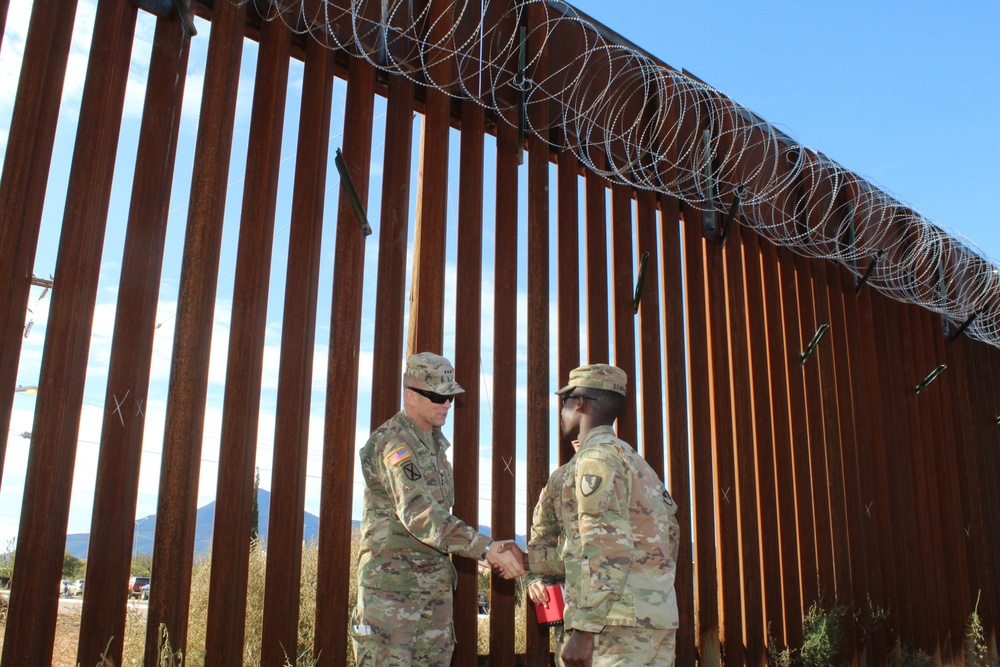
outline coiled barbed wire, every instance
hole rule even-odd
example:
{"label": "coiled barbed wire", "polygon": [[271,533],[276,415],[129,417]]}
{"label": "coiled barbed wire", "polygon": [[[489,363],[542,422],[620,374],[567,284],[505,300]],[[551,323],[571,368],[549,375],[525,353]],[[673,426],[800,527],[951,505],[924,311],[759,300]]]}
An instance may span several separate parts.
{"label": "coiled barbed wire", "polygon": [[[308,35],[330,49],[342,50],[378,68],[491,109],[499,122],[517,123],[517,91],[523,93],[527,132],[545,141],[552,135],[561,137],[584,165],[610,182],[663,193],[704,211],[725,212],[739,195],[740,222],[771,241],[805,256],[838,262],[888,297],[928,308],[956,324],[965,322],[968,335],[1000,348],[1000,267],[968,239],[939,227],[879,187],[799,143],[709,85],[661,63],[559,0],[456,0],[452,2],[401,0],[254,0],[264,20],[281,20],[294,32]],[[524,69],[519,68],[522,45],[528,43]],[[238,6],[251,0],[229,0]]]}

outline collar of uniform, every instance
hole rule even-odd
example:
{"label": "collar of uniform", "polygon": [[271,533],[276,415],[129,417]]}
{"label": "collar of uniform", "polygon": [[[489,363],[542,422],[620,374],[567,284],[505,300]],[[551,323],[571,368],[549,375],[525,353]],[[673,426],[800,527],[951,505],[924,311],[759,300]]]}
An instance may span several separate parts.
{"label": "collar of uniform", "polygon": [[609,435],[611,439],[618,439],[612,426],[608,425],[602,425],[591,428],[586,435],[586,437],[581,441],[579,450],[581,451],[595,441],[599,436],[601,440],[606,441]]}
{"label": "collar of uniform", "polygon": [[440,428],[435,426],[430,432],[425,431],[419,427],[410,415],[403,409],[398,414],[410,430],[419,440],[432,449],[449,449],[450,443],[443,435]]}

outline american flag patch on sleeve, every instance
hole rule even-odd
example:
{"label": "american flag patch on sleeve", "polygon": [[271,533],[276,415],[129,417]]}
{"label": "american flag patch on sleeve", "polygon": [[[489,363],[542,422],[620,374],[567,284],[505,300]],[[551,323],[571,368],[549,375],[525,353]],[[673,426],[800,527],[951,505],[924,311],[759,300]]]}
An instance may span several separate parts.
{"label": "american flag patch on sleeve", "polygon": [[389,465],[397,465],[402,462],[411,457],[411,453],[405,445],[395,449],[384,458]]}

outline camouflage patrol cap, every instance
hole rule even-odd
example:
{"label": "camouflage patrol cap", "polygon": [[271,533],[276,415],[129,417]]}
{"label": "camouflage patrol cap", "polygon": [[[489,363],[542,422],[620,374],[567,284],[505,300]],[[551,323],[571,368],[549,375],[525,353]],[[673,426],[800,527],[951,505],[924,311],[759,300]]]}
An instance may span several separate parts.
{"label": "camouflage patrol cap", "polygon": [[627,375],[623,370],[615,366],[604,364],[591,364],[579,367],[570,372],[568,384],[557,391],[556,394],[564,394],[576,387],[592,388],[614,392],[626,396]]}
{"label": "camouflage patrol cap", "polygon": [[454,380],[454,370],[452,365],[445,357],[429,352],[422,352],[408,356],[406,363],[406,373],[410,378],[425,383],[430,391],[444,395],[452,395],[460,393],[464,393],[464,389]]}

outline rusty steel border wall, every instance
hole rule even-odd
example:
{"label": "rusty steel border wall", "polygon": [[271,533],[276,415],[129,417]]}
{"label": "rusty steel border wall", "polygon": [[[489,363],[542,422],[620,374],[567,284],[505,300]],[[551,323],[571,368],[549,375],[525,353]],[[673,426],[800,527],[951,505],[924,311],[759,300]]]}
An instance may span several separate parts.
{"label": "rusty steel border wall", "polygon": [[[575,138],[555,129],[546,115],[558,112],[539,103],[527,108],[531,127],[545,129],[519,136],[515,119],[419,83],[454,65],[444,57],[406,78],[288,29],[283,21],[261,21],[251,7],[200,0],[195,13],[212,22],[191,185],[164,433],[148,624],[146,665],[155,666],[159,627],[168,627],[174,649],[186,646],[189,588],[214,304],[242,47],[246,38],[260,41],[233,298],[204,664],[239,664],[243,654],[249,527],[282,124],[290,57],[304,62],[276,412],[275,456],[261,664],[284,664],[284,647],[296,646],[303,501],[321,239],[325,214],[337,220],[322,481],[315,656],[319,665],[343,665],[347,649],[354,432],[359,421],[378,424],[398,409],[399,350],[442,350],[448,235],[457,235],[456,375],[478,405],[485,218],[495,219],[492,415],[458,409],[454,415],[457,514],[474,523],[480,473],[491,477],[496,535],[526,531],[514,523],[515,485],[503,465],[515,456],[517,332],[527,333],[527,497],[529,508],[552,466],[550,359],[558,359],[558,376],[587,361],[611,361],[629,372],[632,389],[618,428],[624,440],[641,443],[679,503],[683,536],[676,583],[682,622],[676,664],[766,665],[769,650],[802,646],[804,613],[815,603],[849,608],[843,655],[863,665],[883,665],[895,645],[924,650],[946,664],[961,663],[967,618],[977,604],[987,638],[994,643],[1000,609],[1000,349],[967,336],[948,336],[941,315],[858,286],[858,274],[842,264],[803,256],[735,223],[723,239],[702,208],[665,194],[610,181],[597,171],[616,149],[588,154],[586,169],[573,149]],[[137,6],[126,0],[99,0],[63,217],[18,536],[1,667],[51,662],[59,603],[53,583],[60,578],[89,347]],[[172,10],[158,18],[138,148],[101,438],[78,660],[97,665],[111,638],[124,636],[126,603],[120,584],[129,576],[144,421],[130,403],[120,416],[111,396],[142,400],[148,377],[190,37]],[[25,316],[53,150],[76,1],[35,2],[0,183],[0,433],[9,425]],[[343,153],[363,207],[371,174],[373,99],[386,98],[371,416],[356,414],[366,243],[348,197],[325,194],[334,77],[347,81]],[[476,564],[458,558],[456,665],[476,664]],[[489,665],[515,665],[514,585],[494,579]],[[573,57],[574,45],[527,31],[533,79]],[[548,638],[527,620],[527,665],[548,664]],[[516,289],[519,248],[527,247],[527,321],[518,321]],[[478,471],[480,421],[492,419],[492,468]],[[407,231],[415,227],[413,280],[408,312],[404,275]],[[449,182],[449,135],[460,129],[459,182]],[[422,114],[419,174],[411,174],[414,113]],[[544,22],[551,7],[529,3],[520,18],[529,27]],[[485,179],[484,144],[495,141],[495,179]],[[431,16],[447,18],[451,2],[425,0]],[[527,238],[518,238],[518,200],[526,201]],[[458,191],[458,220],[448,220],[447,191]],[[448,21],[426,20],[413,30],[449,31]],[[644,285],[634,308],[637,267],[644,257]],[[553,307],[548,288],[554,276],[584,276],[560,281]],[[484,192],[495,190],[496,211],[483,211]],[[947,371],[918,392],[917,387],[938,366]],[[109,644],[118,665],[121,643]]]}

